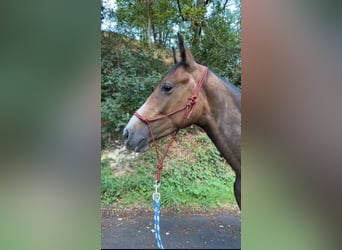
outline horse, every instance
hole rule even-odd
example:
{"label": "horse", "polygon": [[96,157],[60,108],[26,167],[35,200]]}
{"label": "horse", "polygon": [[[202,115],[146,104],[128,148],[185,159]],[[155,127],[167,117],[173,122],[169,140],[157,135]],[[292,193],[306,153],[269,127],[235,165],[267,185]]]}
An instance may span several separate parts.
{"label": "horse", "polygon": [[176,57],[175,49],[173,47],[173,54],[174,64],[161,80],[152,93],[145,102],[134,114],[130,119],[123,131],[123,143],[127,149],[137,152],[145,152],[148,148],[150,143],[172,134],[176,134],[180,129],[185,128],[193,124],[202,128],[208,136],[235,173],[234,190],[234,195],[239,208],[241,211],[241,152],[240,148],[241,126],[241,93],[240,89],[228,81],[225,80],[206,66],[197,63],[189,49],[185,44],[182,35],[178,33],[178,44],[180,57]]}

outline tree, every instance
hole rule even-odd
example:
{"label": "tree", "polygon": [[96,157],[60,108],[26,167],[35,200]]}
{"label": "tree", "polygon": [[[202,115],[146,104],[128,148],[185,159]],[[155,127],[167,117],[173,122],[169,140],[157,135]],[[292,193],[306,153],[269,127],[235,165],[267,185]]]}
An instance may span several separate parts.
{"label": "tree", "polygon": [[192,34],[192,39],[191,41],[192,47],[198,47],[200,40],[202,28],[204,24],[205,16],[207,9],[207,7],[210,2],[209,0],[198,0],[193,3],[193,1],[183,1],[177,0],[177,4],[178,10],[183,22],[185,21],[189,21],[190,23],[190,30],[191,28],[193,35]]}
{"label": "tree", "polygon": [[[222,75],[237,85],[241,85],[240,73],[241,69],[240,50],[240,0],[164,0],[116,0],[117,7],[113,17],[117,22],[116,28],[115,32],[143,41],[150,45],[165,47],[175,46],[174,41],[176,41],[176,33],[180,30],[196,58],[203,63],[207,63]],[[229,7],[235,5],[235,10]]]}
{"label": "tree", "polygon": [[117,0],[117,8],[116,15],[118,22],[118,32],[124,34],[137,38],[150,44],[152,43],[161,45],[165,47],[168,39],[173,30],[173,28],[177,20],[176,13],[176,7],[174,1],[164,0]]}

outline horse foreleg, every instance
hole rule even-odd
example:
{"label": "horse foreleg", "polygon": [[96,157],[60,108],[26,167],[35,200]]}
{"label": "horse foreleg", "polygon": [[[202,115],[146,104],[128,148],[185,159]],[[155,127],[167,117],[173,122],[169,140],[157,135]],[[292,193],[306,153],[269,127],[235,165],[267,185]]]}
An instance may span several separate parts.
{"label": "horse foreleg", "polygon": [[241,211],[241,175],[236,175],[236,176],[234,184],[234,194],[238,205]]}

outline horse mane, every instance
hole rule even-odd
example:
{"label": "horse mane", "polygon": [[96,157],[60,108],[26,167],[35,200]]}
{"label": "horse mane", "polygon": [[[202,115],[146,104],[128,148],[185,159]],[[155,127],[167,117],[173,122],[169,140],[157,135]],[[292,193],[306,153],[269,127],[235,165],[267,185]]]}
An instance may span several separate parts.
{"label": "horse mane", "polygon": [[220,76],[220,75],[211,69],[209,70],[226,85],[236,94],[241,94],[241,90],[240,87],[239,87],[235,85],[229,81]]}

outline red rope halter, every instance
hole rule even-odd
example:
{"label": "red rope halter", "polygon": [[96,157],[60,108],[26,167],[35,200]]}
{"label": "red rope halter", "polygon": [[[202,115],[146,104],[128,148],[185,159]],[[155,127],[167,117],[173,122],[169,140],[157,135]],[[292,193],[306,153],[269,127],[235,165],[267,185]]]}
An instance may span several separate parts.
{"label": "red rope halter", "polygon": [[166,157],[168,152],[171,145],[175,140],[176,136],[180,129],[177,129],[177,130],[172,136],[161,158],[160,159],[160,155],[158,151],[156,140],[153,133],[151,125],[151,122],[164,119],[182,111],[187,110],[184,114],[183,121],[189,118],[193,112],[196,102],[197,96],[204,83],[207,78],[208,72],[208,67],[206,67],[203,74],[201,79],[197,85],[192,96],[188,99],[187,103],[182,107],[174,111],[164,115],[151,119],[146,118],[141,115],[137,112],[133,114],[142,121],[147,124],[153,143],[156,153],[158,163],[157,168],[158,168],[157,179],[157,183],[160,183],[160,179],[161,171],[163,167],[163,163]]}

